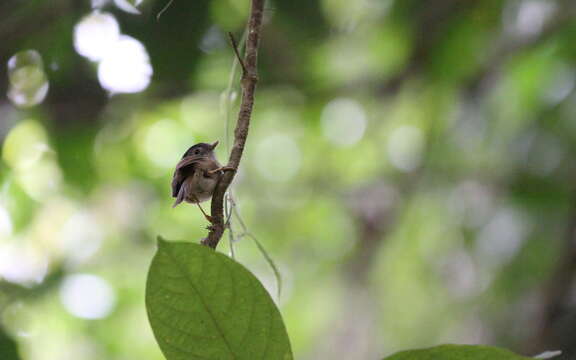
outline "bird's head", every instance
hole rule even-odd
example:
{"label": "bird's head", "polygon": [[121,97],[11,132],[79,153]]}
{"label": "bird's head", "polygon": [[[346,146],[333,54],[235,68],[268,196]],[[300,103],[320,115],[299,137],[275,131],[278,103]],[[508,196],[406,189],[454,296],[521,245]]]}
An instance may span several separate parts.
{"label": "bird's head", "polygon": [[199,143],[194,145],[187,150],[183,156],[183,158],[189,156],[200,156],[213,157],[214,155],[213,151],[218,144],[218,141],[215,142],[211,144],[205,143]]}

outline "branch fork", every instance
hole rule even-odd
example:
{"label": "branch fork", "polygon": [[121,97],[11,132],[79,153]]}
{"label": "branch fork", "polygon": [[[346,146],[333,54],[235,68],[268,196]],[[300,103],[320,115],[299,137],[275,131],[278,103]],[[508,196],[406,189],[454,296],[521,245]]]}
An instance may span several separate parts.
{"label": "branch fork", "polygon": [[201,241],[202,244],[215,249],[219,242],[227,225],[224,220],[224,196],[234,177],[238,169],[245,145],[248,134],[254,101],[254,96],[256,85],[258,81],[257,70],[257,55],[261,34],[262,21],[264,4],[265,0],[252,0],[249,20],[248,25],[248,35],[246,43],[245,57],[241,58],[235,38],[229,33],[229,37],[236,56],[242,68],[242,78],[241,82],[242,92],[242,98],[236,126],[234,133],[234,143],[229,157],[228,164],[224,167],[232,171],[227,171],[221,176],[213,194],[211,204],[211,226],[209,226],[209,231],[208,236]]}

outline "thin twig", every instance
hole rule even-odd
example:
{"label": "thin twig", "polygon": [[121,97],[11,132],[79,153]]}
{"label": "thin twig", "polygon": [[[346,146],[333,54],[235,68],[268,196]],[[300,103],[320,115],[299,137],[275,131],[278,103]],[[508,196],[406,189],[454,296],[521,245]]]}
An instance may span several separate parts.
{"label": "thin twig", "polygon": [[230,255],[232,259],[235,259],[234,240],[235,242],[233,230],[231,224],[232,210],[232,206],[234,206],[234,204],[230,202],[230,193],[227,193],[224,202],[224,212],[226,217],[225,226],[228,230],[228,234],[230,251]]}
{"label": "thin twig", "polygon": [[264,257],[266,261],[272,270],[276,281],[277,289],[277,297],[279,301],[281,296],[283,286],[282,277],[278,268],[275,263],[259,240],[250,232],[243,233],[239,237],[245,236],[250,238],[256,245],[259,251]]}
{"label": "thin twig", "polygon": [[[247,226],[243,220],[237,207],[233,199],[229,196],[231,214],[235,215],[235,217],[239,224],[243,232],[238,235],[238,239],[241,239],[243,237],[249,237],[256,245],[261,254],[263,255],[266,261],[272,270],[273,271],[277,286],[277,296],[279,300],[282,292],[282,278],[279,270],[274,261],[270,256],[264,247],[256,237],[255,235],[250,232]],[[231,230],[231,226],[229,229]]]}
{"label": "thin twig", "polygon": [[[254,96],[256,85],[258,80],[257,73],[257,54],[260,38],[264,4],[265,0],[252,0],[249,23],[248,24],[248,34],[244,61],[245,69],[241,82],[242,90],[242,98],[235,131],[234,142],[227,166],[237,170],[242,156],[248,134],[251,115],[254,103]],[[211,207],[212,225],[208,235],[201,243],[215,249],[219,242],[223,234],[225,227],[223,208],[224,196],[234,177],[237,171],[229,171],[224,173],[217,185],[213,195]]]}
{"label": "thin twig", "polygon": [[237,59],[242,68],[243,73],[243,77],[247,72],[247,70],[243,60],[240,54],[238,49],[238,45],[232,33],[228,31],[228,35],[232,46],[235,53]]}
{"label": "thin twig", "polygon": [[[238,59],[236,56],[233,62],[228,81],[228,85],[224,92],[223,103],[222,107],[224,108],[225,118],[225,148],[226,152],[230,152],[230,124],[231,122],[230,115],[232,103],[232,91],[234,79],[236,78],[236,70],[238,63]],[[245,29],[237,47],[238,48],[242,47],[245,42],[246,35],[246,31]]]}
{"label": "thin twig", "polygon": [[[224,208],[226,216],[226,220],[225,225],[227,227],[231,226],[232,208],[236,205],[234,201],[233,201],[230,193],[229,191],[226,195],[224,204]],[[230,204],[232,205],[227,205]]]}
{"label": "thin twig", "polygon": [[160,18],[163,14],[172,4],[174,0],[170,0],[161,10],[157,15],[156,17],[156,21],[159,22]]}

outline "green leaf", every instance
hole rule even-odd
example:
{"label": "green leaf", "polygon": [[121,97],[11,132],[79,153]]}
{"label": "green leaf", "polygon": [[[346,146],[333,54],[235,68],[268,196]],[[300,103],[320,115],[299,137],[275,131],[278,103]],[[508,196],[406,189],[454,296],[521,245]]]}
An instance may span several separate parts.
{"label": "green leaf", "polygon": [[18,354],[18,350],[16,341],[9,336],[1,326],[0,328],[0,359],[5,360],[19,360],[21,359]]}
{"label": "green leaf", "polygon": [[384,359],[387,360],[524,360],[529,358],[515,354],[508,350],[489,346],[465,345],[442,345],[430,348],[404,351],[394,354]]}
{"label": "green leaf", "polygon": [[182,360],[205,359],[223,360],[227,359],[248,360],[264,359],[269,360],[288,360],[293,358],[287,333],[279,311],[268,293],[256,278],[244,267],[230,258],[207,247],[191,243],[169,242],[158,238],[158,250],[151,264],[146,285],[146,304],[149,320],[156,338],[167,360]]}

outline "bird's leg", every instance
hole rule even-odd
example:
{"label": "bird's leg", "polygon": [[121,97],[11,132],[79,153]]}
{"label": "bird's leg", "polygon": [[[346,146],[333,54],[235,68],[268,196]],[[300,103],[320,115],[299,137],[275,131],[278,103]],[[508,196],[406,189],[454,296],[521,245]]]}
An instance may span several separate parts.
{"label": "bird's leg", "polygon": [[213,174],[222,171],[236,171],[236,169],[232,167],[226,166],[222,167],[220,167],[216,169],[208,171],[208,174]]}
{"label": "bird's leg", "polygon": [[213,222],[211,216],[206,214],[206,213],[201,206],[199,201],[197,197],[194,195],[192,195],[192,197],[194,200],[196,204],[200,210],[207,220],[211,223]]}

